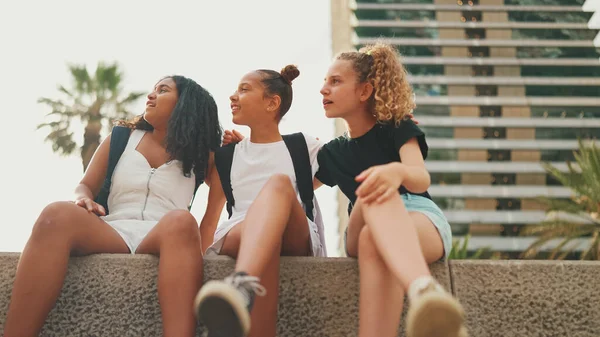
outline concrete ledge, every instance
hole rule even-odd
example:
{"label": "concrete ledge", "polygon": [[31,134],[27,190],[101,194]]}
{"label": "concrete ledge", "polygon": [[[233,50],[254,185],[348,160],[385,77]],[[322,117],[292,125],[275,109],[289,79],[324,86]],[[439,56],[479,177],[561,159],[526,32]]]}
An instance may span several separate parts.
{"label": "concrete ledge", "polygon": [[449,262],[454,292],[465,308],[470,336],[519,336],[528,337],[533,336],[584,337],[600,336],[600,262],[580,261],[522,261],[457,260]]}
{"label": "concrete ledge", "polygon": [[[156,288],[157,268],[158,259],[152,256],[110,254],[71,259],[63,291],[42,332],[42,336],[160,336],[162,328]],[[281,266],[280,295],[278,326],[278,336],[300,337],[305,336],[356,336],[358,323],[358,267],[355,259],[343,258],[283,258]],[[19,254],[13,253],[0,253],[0,336],[2,332]],[[233,270],[234,260],[224,257],[205,259],[205,280],[224,277]],[[438,263],[431,266],[433,272],[440,282],[450,289],[449,269],[446,264]],[[196,335],[203,335],[201,327]]]}
{"label": "concrete ledge", "polygon": [[[439,281],[454,292],[466,309],[469,332],[471,337],[506,336],[522,337],[543,336],[600,337],[600,262],[453,260],[449,264],[437,263],[431,266],[433,273]],[[145,255],[114,255],[72,258],[63,291],[42,332],[42,336],[161,336],[162,327],[156,288],[158,258]],[[358,316],[358,267],[355,260],[347,258],[283,258],[281,266],[280,297],[277,335],[294,337],[315,336],[357,336]],[[19,253],[0,253],[0,336],[2,332]],[[233,270],[234,261],[224,257],[206,259],[205,279],[223,278]],[[201,326],[197,335],[202,336]]]}

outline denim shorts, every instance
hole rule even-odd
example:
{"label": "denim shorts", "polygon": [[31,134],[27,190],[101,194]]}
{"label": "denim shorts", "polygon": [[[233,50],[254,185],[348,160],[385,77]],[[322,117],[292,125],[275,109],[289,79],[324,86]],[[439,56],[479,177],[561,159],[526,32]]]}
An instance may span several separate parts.
{"label": "denim shorts", "polygon": [[[428,217],[438,231],[442,240],[444,248],[444,256],[441,260],[446,260],[452,248],[452,234],[450,224],[439,207],[430,199],[418,195],[410,194],[402,194],[401,197],[404,204],[408,212],[416,212],[421,213]],[[344,236],[344,242],[347,252],[347,227]]]}

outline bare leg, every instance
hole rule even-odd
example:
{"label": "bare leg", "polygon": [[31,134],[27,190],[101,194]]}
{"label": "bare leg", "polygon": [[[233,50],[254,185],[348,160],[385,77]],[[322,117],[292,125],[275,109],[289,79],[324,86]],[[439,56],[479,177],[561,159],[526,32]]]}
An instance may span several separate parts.
{"label": "bare leg", "polygon": [[[360,271],[359,336],[395,336],[398,328],[401,315],[404,296],[406,290],[398,277],[392,273],[379,252],[381,247],[377,246],[372,234],[373,227],[365,224],[363,203],[358,201],[351,214],[348,226],[347,249],[350,256],[354,257],[358,256]],[[420,254],[414,252],[404,253],[411,257],[422,255],[427,264],[434,262],[443,255],[443,247],[436,244],[436,240],[430,240],[436,237],[440,245],[442,245],[437,230],[426,216],[420,213],[409,213],[409,223],[403,223],[396,215],[391,218],[396,227],[412,226],[416,231],[422,249]],[[405,244],[397,234],[387,234],[396,239],[393,246]],[[400,254],[395,260],[403,259]]]}
{"label": "bare leg", "polygon": [[[309,255],[309,230],[306,216],[302,207],[296,198],[296,193],[288,176],[282,175],[274,175],[265,185],[249,209],[243,224],[236,267],[236,271],[244,271],[250,275],[261,276],[267,264],[274,255],[279,255],[281,248],[287,255],[304,256]],[[228,251],[227,239],[224,243],[224,249]]]}
{"label": "bare leg", "polygon": [[398,193],[382,204],[369,204],[357,203],[354,207],[361,207],[364,221],[370,228],[373,240],[381,256],[392,273],[402,282],[403,289],[407,290],[412,282],[422,276],[430,276],[428,261],[432,262],[442,257],[443,253],[443,244],[440,236],[432,223],[423,215],[413,219],[405,207]]}
{"label": "bare leg", "polygon": [[[266,296],[256,298],[256,303],[252,311],[251,320],[252,324],[246,323],[247,311],[240,305],[232,305],[244,331],[250,326],[250,332],[251,336],[267,337],[276,335],[276,330],[279,278],[279,254],[305,256],[311,252],[309,226],[303,209],[296,198],[296,194],[289,177],[282,175],[274,175],[265,185],[251,206],[244,221],[233,228],[226,236],[221,249],[221,254],[237,257],[236,272],[243,272],[261,279],[262,286],[268,291]],[[210,288],[204,288],[208,294]],[[231,334],[238,334],[237,330]],[[213,323],[217,326],[222,325]]]}
{"label": "bare leg", "polygon": [[201,240],[197,222],[190,212],[182,210],[168,212],[150,232],[137,249],[136,253],[159,255],[158,288],[158,294],[163,324],[163,336],[168,337],[172,336],[176,337],[195,336],[196,322],[193,311],[193,299],[202,282],[202,270],[203,262],[201,248]]}
{"label": "bare leg", "polygon": [[265,287],[266,291],[265,296],[257,297],[251,313],[251,329],[248,337],[275,337],[277,329],[278,298],[279,294],[279,278],[280,256],[275,254],[267,265],[261,277],[261,284]]}
{"label": "bare leg", "polygon": [[[277,253],[267,265],[261,277],[261,284],[266,288],[266,294],[256,298],[251,314],[251,325],[249,337],[253,337],[276,336],[277,310],[278,306],[280,257]],[[243,222],[234,227],[226,236],[227,245],[221,250],[221,254],[229,256],[233,258],[237,258],[238,254],[241,230]]]}
{"label": "bare leg", "polygon": [[403,288],[397,278],[392,274],[385,264],[375,246],[368,226],[363,228],[360,235],[358,244],[359,248],[359,254],[358,258],[360,274],[359,317],[359,337],[379,336],[384,337],[397,335],[399,325],[403,306],[404,294]]}
{"label": "bare leg", "polygon": [[96,253],[128,253],[129,249],[122,239],[115,230],[95,215],[80,207],[70,202],[59,202],[48,205],[41,213],[33,228],[32,233],[26,245],[19,261],[10,304],[4,328],[4,337],[23,336],[38,336],[48,315],[60,293],[67,270],[69,255],[84,255]]}

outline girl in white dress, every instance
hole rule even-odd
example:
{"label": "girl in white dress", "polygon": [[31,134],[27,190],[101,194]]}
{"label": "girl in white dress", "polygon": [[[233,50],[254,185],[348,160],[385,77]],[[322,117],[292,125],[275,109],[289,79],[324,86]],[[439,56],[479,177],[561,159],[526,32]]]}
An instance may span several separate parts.
{"label": "girl in white dress", "polygon": [[[237,259],[234,274],[221,281],[212,281],[205,284],[196,299],[196,312],[200,320],[207,326],[210,336],[238,337],[248,335],[266,337],[274,337],[276,333],[279,263],[280,255],[297,256],[324,255],[322,230],[313,222],[309,220],[301,204],[293,162],[278,127],[280,120],[290,108],[292,101],[292,91],[291,82],[300,74],[296,66],[287,66],[280,72],[269,70],[259,70],[248,73],[241,80],[236,91],[230,98],[234,124],[250,126],[250,137],[243,139],[234,149],[230,180],[235,201],[230,219],[221,224],[216,232],[213,245],[207,250],[207,254],[227,255]],[[318,168],[316,156],[322,144],[316,139],[305,135],[313,178]],[[266,296],[257,298],[254,304],[255,294]]]}
{"label": "girl in white dress", "polygon": [[[120,122],[132,130],[126,147],[114,171],[108,201],[108,216],[104,207],[94,201],[106,176],[111,135],[101,143],[75,192],[74,202],[54,202],[44,209],[36,222],[18,265],[11,302],[4,327],[4,336],[37,336],[60,293],[67,269],[69,256],[79,256],[97,253],[128,253],[153,254],[159,256],[158,295],[161,304],[164,336],[194,336],[196,326],[193,310],[193,298],[202,283],[202,248],[200,232],[213,233],[225,201],[213,161],[214,151],[220,145],[222,132],[218,119],[216,103],[210,94],[193,80],[180,76],[170,76],[159,81],[148,96],[145,113],[131,122]],[[197,180],[219,188],[210,190],[208,205],[199,229],[189,210]],[[212,234],[208,234],[207,242],[212,242]]]}

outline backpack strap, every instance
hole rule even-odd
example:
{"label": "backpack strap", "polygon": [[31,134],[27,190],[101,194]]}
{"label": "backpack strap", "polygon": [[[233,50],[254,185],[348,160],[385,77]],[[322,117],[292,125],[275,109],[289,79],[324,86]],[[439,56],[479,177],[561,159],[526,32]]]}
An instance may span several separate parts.
{"label": "backpack strap", "polygon": [[296,181],[301,199],[305,210],[306,215],[310,220],[314,222],[314,218],[313,211],[314,207],[313,200],[314,194],[312,168],[308,148],[305,137],[302,133],[293,133],[295,134],[284,135],[282,136],[285,143],[291,156],[296,177]]}
{"label": "backpack strap", "polygon": [[215,150],[215,165],[219,175],[225,197],[226,197],[227,202],[226,206],[229,218],[232,216],[232,210],[235,204],[231,183],[231,172],[233,157],[235,149],[236,143],[232,143]]}
{"label": "backpack strap", "polygon": [[105,179],[100,191],[94,201],[105,208],[107,216],[109,213],[109,209],[107,204],[111,186],[113,174],[116,166],[127,145],[131,133],[131,129],[121,126],[114,126],[111,133],[110,147],[109,152],[107,172]]}
{"label": "backpack strap", "polygon": [[199,179],[195,176],[195,187],[192,198],[188,207],[188,210],[192,211],[191,210],[192,206],[195,199],[196,193],[199,187],[203,182],[203,180]]}

